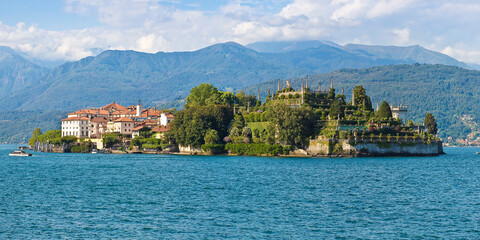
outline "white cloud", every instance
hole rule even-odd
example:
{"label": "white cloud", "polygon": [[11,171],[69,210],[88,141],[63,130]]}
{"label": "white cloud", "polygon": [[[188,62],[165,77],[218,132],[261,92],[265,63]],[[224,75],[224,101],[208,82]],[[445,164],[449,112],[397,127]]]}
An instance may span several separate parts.
{"label": "white cloud", "polygon": [[396,36],[395,44],[400,45],[404,45],[408,43],[410,38],[410,30],[407,28],[403,28],[405,29],[395,29],[392,31]]}
{"label": "white cloud", "polygon": [[[417,44],[429,47],[433,50],[441,51],[461,60],[480,63],[479,47],[477,43],[480,38],[476,24],[480,19],[480,4],[474,1],[460,0],[453,2],[446,0],[328,0],[254,1],[233,1],[214,10],[206,11],[180,9],[180,1],[132,0],[65,0],[65,11],[96,19],[101,25],[91,28],[76,30],[54,31],[40,28],[34,24],[19,23],[12,26],[0,23],[0,45],[6,45],[18,50],[27,52],[33,56],[53,60],[57,59],[76,60],[97,53],[97,49],[129,49],[148,52],[194,50],[219,42],[234,41],[244,44],[260,41],[327,39],[340,43],[354,42],[368,44],[395,45]],[[274,11],[267,7],[275,2],[276,7],[280,2],[284,5]]]}

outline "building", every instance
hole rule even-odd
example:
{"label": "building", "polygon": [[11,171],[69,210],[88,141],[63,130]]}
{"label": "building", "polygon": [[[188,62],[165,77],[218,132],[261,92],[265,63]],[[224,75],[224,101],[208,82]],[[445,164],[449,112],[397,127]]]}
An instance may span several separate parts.
{"label": "building", "polygon": [[173,122],[174,117],[173,115],[169,113],[165,114],[166,113],[161,113],[160,118],[160,125],[165,126],[167,126],[172,120]]}
{"label": "building", "polygon": [[107,123],[107,132],[110,133],[118,133],[127,135],[131,135],[132,134],[132,130],[135,126],[134,122],[132,119],[125,117],[121,117]]}
{"label": "building", "polygon": [[405,105],[397,105],[396,107],[392,106],[391,108],[392,116],[394,119],[398,119],[402,120],[403,123],[406,123],[407,117],[407,106]]}
{"label": "building", "polygon": [[89,120],[91,120],[87,117],[69,117],[61,120],[62,124],[62,137],[67,136],[75,136],[79,138],[85,138],[89,137]]}

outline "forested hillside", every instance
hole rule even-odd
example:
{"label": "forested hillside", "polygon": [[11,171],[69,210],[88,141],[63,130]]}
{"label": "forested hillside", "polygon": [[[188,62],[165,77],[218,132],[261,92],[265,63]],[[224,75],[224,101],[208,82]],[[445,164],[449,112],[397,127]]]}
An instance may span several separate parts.
{"label": "forested hillside", "polygon": [[[415,122],[422,122],[426,113],[431,111],[439,124],[439,136],[444,138],[448,136],[456,137],[465,137],[470,130],[461,122],[460,117],[465,114],[471,115],[476,119],[480,119],[480,72],[451,66],[439,65],[413,64],[409,65],[398,65],[375,67],[364,69],[345,69],[326,74],[309,75],[309,83],[311,88],[318,88],[320,83],[323,88],[329,88],[332,78],[338,94],[343,87],[345,94],[350,100],[353,87],[357,85],[363,85],[367,90],[368,95],[371,96],[374,107],[377,101],[381,102],[385,100],[394,106],[398,104],[408,104],[408,116]],[[277,90],[277,81],[270,81],[262,84],[252,86],[244,90],[248,93],[255,94],[260,90],[263,99],[268,89]],[[293,87],[299,88],[301,84],[300,78],[291,79]],[[286,82],[282,81],[282,86]]]}

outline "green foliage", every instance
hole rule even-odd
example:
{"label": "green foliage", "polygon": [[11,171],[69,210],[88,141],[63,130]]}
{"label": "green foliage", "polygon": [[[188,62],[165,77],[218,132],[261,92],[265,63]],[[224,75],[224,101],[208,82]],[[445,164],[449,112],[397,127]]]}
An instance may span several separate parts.
{"label": "green foliage", "polygon": [[120,143],[120,139],[118,134],[104,134],[103,137],[103,141],[104,147],[109,148],[113,147],[115,144],[119,144]]}
{"label": "green foliage", "polygon": [[331,119],[342,119],[344,116],[344,108],[341,101],[335,100],[334,100],[330,108],[329,115]]}
{"label": "green foliage", "polygon": [[240,130],[244,128],[245,126],[245,121],[243,115],[239,114],[238,114],[234,116],[234,119],[232,124],[232,128],[236,128]]}
{"label": "green foliage", "polygon": [[203,106],[193,107],[177,112],[175,118],[172,122],[170,131],[177,143],[185,146],[189,146],[199,147],[205,143],[205,135],[208,130],[212,129],[218,132],[219,139],[222,139],[228,135],[228,127],[233,117],[233,113],[231,107],[225,106],[214,105],[212,106]]}
{"label": "green foliage", "polygon": [[217,131],[213,129],[209,129],[206,133],[204,139],[205,143],[208,144],[215,144],[219,142],[219,138],[218,133]]}
{"label": "green foliage", "polygon": [[225,149],[234,154],[243,155],[249,155],[253,156],[262,155],[274,156],[282,154],[286,155],[292,150],[291,146],[273,145],[262,143],[251,143],[247,144],[243,143],[229,143],[225,145]]}
{"label": "green foliage", "polygon": [[145,126],[144,128],[143,126],[143,128],[139,130],[139,136],[143,137],[144,138],[150,138],[153,134],[153,133],[150,128]]}
{"label": "green foliage", "polygon": [[34,146],[37,141],[38,143],[39,139],[40,141],[39,136],[43,135],[42,134],[42,132],[40,128],[35,128],[33,132],[32,133],[32,137],[30,138],[28,142],[30,146]]}
{"label": "green foliage", "polygon": [[60,145],[61,143],[61,130],[48,130],[43,134],[44,136],[44,141],[47,142],[57,145]]}
{"label": "green foliage", "polygon": [[219,154],[224,153],[226,152],[224,144],[218,144],[208,143],[201,146],[201,149],[206,152],[211,152],[213,154]]}
{"label": "green foliage", "polygon": [[362,107],[364,110],[373,111],[372,104],[369,96],[366,95],[366,89],[361,85],[356,85],[353,91],[354,97],[354,101],[353,105],[356,106]]}
{"label": "green foliage", "polygon": [[73,143],[77,141],[77,137],[75,136],[63,136],[65,137],[61,137],[61,140],[62,144],[64,143],[68,145],[69,144]]}
{"label": "green foliage", "polygon": [[427,128],[427,132],[430,134],[436,135],[438,131],[437,125],[436,121],[434,117],[431,113],[427,113],[425,117],[424,124]]}
{"label": "green foliage", "polygon": [[70,152],[75,153],[87,153],[91,152],[91,150],[90,145],[76,145],[78,146],[73,146],[70,148]]}
{"label": "green foliage", "polygon": [[376,114],[376,117],[380,120],[387,120],[392,118],[392,114],[391,109],[389,105],[386,101],[383,101],[379,109]]}
{"label": "green foliage", "polygon": [[146,139],[142,136],[138,136],[134,138],[130,141],[130,146],[137,146],[141,148],[142,146],[142,140]]}
{"label": "green foliage", "polygon": [[186,101],[185,108],[187,108],[197,106],[204,106],[214,104],[218,104],[220,103],[220,99],[221,93],[211,84],[203,83],[191,89]]}
{"label": "green foliage", "polygon": [[287,145],[294,145],[299,147],[306,146],[309,137],[313,135],[314,123],[314,117],[313,110],[309,107],[292,108],[282,103],[277,103],[268,110],[269,118],[274,125],[274,129],[269,129],[269,137],[276,136],[275,132],[278,133],[278,142]]}

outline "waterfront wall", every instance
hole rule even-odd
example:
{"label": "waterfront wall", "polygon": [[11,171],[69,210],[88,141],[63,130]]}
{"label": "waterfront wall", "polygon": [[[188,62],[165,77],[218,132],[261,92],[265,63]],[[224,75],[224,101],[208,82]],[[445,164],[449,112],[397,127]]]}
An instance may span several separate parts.
{"label": "waterfront wall", "polygon": [[421,141],[417,142],[416,141],[408,142],[395,142],[397,141],[389,142],[385,141],[369,142],[356,142],[349,140],[311,140],[310,145],[307,149],[308,154],[314,156],[350,156],[354,157],[361,156],[435,156],[443,154],[442,141],[437,141],[425,142]]}

